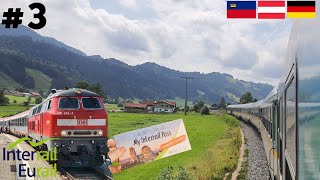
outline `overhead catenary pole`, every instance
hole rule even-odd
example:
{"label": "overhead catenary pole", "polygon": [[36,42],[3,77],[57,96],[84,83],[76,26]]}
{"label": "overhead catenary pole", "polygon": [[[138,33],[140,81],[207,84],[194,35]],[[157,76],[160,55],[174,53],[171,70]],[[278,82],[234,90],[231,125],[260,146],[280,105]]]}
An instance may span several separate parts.
{"label": "overhead catenary pole", "polygon": [[184,111],[184,115],[187,115],[187,106],[188,92],[188,80],[190,79],[194,79],[191,77],[180,77],[186,80],[185,93],[185,102]]}

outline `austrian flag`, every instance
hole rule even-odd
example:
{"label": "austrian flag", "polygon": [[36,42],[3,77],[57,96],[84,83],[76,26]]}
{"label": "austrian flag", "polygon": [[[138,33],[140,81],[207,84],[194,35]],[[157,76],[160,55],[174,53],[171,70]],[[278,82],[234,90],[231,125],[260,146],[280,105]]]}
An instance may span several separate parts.
{"label": "austrian flag", "polygon": [[286,8],[285,5],[285,1],[279,0],[281,1],[258,1],[258,18],[261,19],[284,19],[285,17]]}

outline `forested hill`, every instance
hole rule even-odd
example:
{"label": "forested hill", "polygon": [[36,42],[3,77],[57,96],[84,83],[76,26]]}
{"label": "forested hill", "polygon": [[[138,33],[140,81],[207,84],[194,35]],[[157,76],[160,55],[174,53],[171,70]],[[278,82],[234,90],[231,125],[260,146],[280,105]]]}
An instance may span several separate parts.
{"label": "forested hill", "polygon": [[29,31],[19,36],[6,33],[0,30],[0,88],[4,88],[25,87],[38,90],[42,89],[47,90],[50,88],[62,88],[68,85],[73,87],[76,82],[84,80],[94,83],[100,83],[103,87],[107,95],[113,97],[149,99],[171,99],[177,97],[184,98],[185,92],[185,81],[181,80],[181,76],[190,76],[195,79],[189,81],[189,95],[191,100],[195,101],[200,98],[211,103],[217,103],[224,96],[227,102],[234,102],[243,94],[249,90],[254,98],[261,99],[265,97],[271,90],[272,86],[265,84],[248,82],[236,79],[231,75],[214,72],[207,74],[196,72],[183,72],[174,70],[152,63],[145,63],[140,65],[132,66],[115,59],[103,59],[99,56],[87,56],[69,46],[39,40],[31,36],[40,36],[33,31]]}

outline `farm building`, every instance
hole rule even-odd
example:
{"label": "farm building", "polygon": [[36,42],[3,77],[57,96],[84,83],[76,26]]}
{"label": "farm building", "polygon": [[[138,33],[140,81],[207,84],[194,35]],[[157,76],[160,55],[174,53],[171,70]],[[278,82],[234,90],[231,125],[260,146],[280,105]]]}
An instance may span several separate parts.
{"label": "farm building", "polygon": [[160,112],[164,112],[171,113],[175,111],[176,107],[176,102],[162,101],[156,101],[154,107],[154,112],[158,113]]}
{"label": "farm building", "polygon": [[126,111],[136,111],[147,112],[147,104],[138,104],[132,103],[128,103],[124,105],[125,112]]}
{"label": "farm building", "polygon": [[125,107],[125,111],[138,111],[152,113],[158,113],[162,112],[167,113],[171,113],[175,112],[176,108],[176,102],[162,101],[146,100],[141,103],[138,104],[130,103],[125,104],[124,109]]}

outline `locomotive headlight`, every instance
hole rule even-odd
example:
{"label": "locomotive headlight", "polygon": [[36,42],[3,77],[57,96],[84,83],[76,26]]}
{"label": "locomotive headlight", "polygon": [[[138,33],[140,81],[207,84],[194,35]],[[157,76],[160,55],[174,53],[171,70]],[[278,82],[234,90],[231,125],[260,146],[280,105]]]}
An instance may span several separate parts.
{"label": "locomotive headlight", "polygon": [[81,95],[81,90],[79,89],[77,89],[76,92],[77,95]]}
{"label": "locomotive headlight", "polygon": [[63,130],[60,132],[61,136],[66,136],[67,134],[67,132]]}
{"label": "locomotive headlight", "polygon": [[103,135],[103,131],[101,130],[99,130],[98,133],[98,135],[102,136]]}

